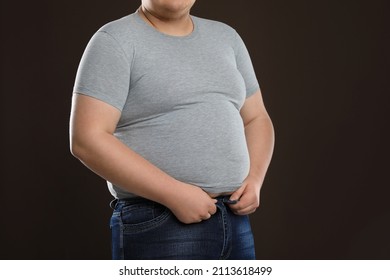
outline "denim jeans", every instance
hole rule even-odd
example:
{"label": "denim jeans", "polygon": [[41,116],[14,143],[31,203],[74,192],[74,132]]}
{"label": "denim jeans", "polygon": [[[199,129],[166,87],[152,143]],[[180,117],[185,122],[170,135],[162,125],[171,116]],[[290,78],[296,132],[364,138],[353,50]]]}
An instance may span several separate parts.
{"label": "denim jeans", "polygon": [[141,260],[152,259],[175,259],[179,260],[220,259],[255,259],[254,242],[248,216],[235,215],[228,206],[228,196],[217,197],[217,212],[209,219],[195,224],[185,224],[179,221],[169,209],[162,205],[140,197],[121,200],[114,200],[110,205],[114,209],[110,224],[112,235],[112,259],[137,259]]}

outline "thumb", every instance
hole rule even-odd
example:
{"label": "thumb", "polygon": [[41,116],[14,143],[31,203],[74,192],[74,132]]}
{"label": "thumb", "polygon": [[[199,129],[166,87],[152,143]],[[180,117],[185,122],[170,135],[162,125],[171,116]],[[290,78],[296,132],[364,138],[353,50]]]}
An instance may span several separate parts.
{"label": "thumb", "polygon": [[230,196],[230,200],[239,200],[243,193],[245,189],[245,185],[242,186],[238,189]]}

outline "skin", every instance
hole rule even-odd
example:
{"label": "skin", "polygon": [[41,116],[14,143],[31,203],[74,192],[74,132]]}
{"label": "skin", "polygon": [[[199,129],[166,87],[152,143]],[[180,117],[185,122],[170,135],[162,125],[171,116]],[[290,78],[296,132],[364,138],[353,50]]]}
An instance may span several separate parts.
{"label": "skin", "polygon": [[[210,218],[217,210],[215,197],[221,194],[209,194],[196,186],[181,182],[170,176],[143,158],[121,142],[113,135],[121,114],[119,110],[97,99],[83,95],[73,94],[72,107],[70,122],[70,146],[72,154],[98,175],[132,193],[157,202],[169,208],[180,221],[187,224],[199,222]],[[251,165],[249,173],[239,189],[232,193],[230,199],[235,200],[239,199],[238,203],[230,206],[234,213],[242,215],[253,213],[260,206],[260,191],[272,154],[274,143],[274,133],[272,123],[266,110],[259,90],[246,100],[240,112],[244,124]],[[189,31],[189,12],[195,0],[145,0],[141,2],[153,16],[148,15],[148,19],[153,22],[153,26],[163,32],[173,35],[182,35]]]}
{"label": "skin", "polygon": [[142,4],[139,10],[141,17],[143,17],[146,22],[150,24],[161,32],[165,33],[169,35],[178,36],[183,36],[187,35],[193,31],[193,26],[192,21],[190,17],[190,9],[194,4],[196,0],[142,0]]}

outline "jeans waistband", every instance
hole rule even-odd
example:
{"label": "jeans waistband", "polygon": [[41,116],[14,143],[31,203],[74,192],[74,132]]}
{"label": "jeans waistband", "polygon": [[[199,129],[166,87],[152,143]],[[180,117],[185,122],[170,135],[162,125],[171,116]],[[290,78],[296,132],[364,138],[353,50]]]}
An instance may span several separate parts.
{"label": "jeans waistband", "polygon": [[126,203],[130,204],[144,202],[150,202],[152,201],[142,197],[133,197],[131,198],[127,198],[117,199],[117,198],[111,201],[110,203],[110,207],[113,209],[115,209],[115,206],[120,203]]}
{"label": "jeans waistband", "polygon": [[[116,199],[112,200],[109,205],[113,209],[115,209],[115,206],[119,203],[126,203],[130,204],[144,202],[154,202],[150,200],[142,197],[131,197],[133,198],[128,198]],[[230,195],[223,195],[221,196],[215,197],[216,200],[225,204],[235,204],[239,201],[237,200],[230,200]]]}

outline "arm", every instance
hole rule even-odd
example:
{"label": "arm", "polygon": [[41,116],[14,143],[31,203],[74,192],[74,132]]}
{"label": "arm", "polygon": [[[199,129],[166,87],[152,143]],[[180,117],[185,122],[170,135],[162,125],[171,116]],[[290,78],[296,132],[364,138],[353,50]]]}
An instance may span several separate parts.
{"label": "arm", "polygon": [[70,133],[71,153],[90,169],[105,179],[135,194],[160,203],[171,209],[178,219],[185,223],[198,222],[209,217],[216,212],[215,200],[210,198],[204,191],[197,187],[178,181],[162,171],[133,151],[116,138],[113,134],[120,117],[120,111],[113,107],[97,99],[83,95],[75,94],[73,96],[70,124]]}
{"label": "arm", "polygon": [[266,172],[271,160],[274,144],[274,132],[272,123],[265,108],[262,98],[260,90],[248,98],[246,100],[240,112],[244,123],[245,133],[250,159],[250,170],[248,175],[238,190],[232,194],[230,199],[235,200],[239,199],[240,200],[237,204],[231,205],[231,209],[237,214],[242,215],[253,213],[260,206],[260,190],[262,186]]}

